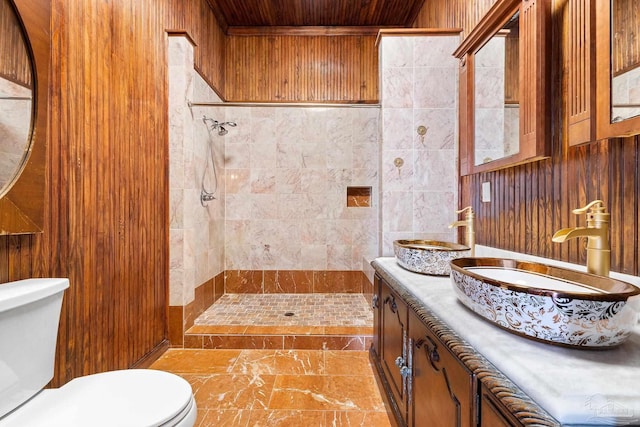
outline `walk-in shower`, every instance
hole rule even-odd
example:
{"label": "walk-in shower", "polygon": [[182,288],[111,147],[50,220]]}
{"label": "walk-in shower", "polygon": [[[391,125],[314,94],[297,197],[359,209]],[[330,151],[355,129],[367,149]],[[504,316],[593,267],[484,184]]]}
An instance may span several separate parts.
{"label": "walk-in shower", "polygon": [[[201,186],[201,193],[200,198],[202,206],[206,206],[206,203],[216,199],[215,195],[218,188],[218,178],[215,164],[213,147],[213,141],[212,136],[215,131],[219,136],[223,136],[228,133],[227,126],[232,127],[238,126],[235,122],[222,122],[203,116],[202,119],[208,131],[209,137],[207,147],[208,158],[202,175]],[[206,187],[205,182],[209,168],[210,166],[213,177],[213,189],[209,190]]]}

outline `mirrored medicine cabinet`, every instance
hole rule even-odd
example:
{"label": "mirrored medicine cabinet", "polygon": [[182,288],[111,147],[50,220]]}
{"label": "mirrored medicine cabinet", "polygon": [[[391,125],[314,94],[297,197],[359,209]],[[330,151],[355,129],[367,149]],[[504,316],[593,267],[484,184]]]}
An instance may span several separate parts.
{"label": "mirrored medicine cabinet", "polygon": [[0,40],[0,139],[0,235],[38,233],[44,229],[44,209],[46,156],[49,58],[50,48],[50,3],[46,0],[0,0],[0,24],[3,36]]}
{"label": "mirrored medicine cabinet", "polygon": [[460,61],[460,100],[459,104],[460,138],[460,174],[465,175],[499,169],[547,157],[549,148],[548,139],[547,101],[549,97],[549,65],[547,61],[549,45],[550,2],[537,0],[498,0],[466,38],[454,54]]}

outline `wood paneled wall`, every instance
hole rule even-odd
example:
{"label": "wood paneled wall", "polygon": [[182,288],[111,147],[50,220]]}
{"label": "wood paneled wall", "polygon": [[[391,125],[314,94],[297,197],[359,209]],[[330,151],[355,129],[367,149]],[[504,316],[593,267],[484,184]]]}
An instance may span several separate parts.
{"label": "wood paneled wall", "polygon": [[[620,138],[592,142],[583,146],[569,148],[566,141],[567,75],[563,75],[563,64],[569,52],[563,50],[568,32],[567,23],[567,0],[554,0],[552,4],[552,51],[551,55],[552,93],[558,94],[548,111],[548,119],[552,121],[552,155],[550,159],[489,173],[477,174],[461,178],[460,206],[472,205],[476,212],[477,227],[476,234],[477,243],[585,265],[586,253],[584,238],[559,244],[551,241],[553,233],[562,227],[585,226],[585,217],[572,214],[571,210],[585,205],[591,200],[602,199],[611,213],[611,270],[636,275],[640,273],[638,263],[640,232],[638,224],[640,217],[640,137]],[[490,181],[492,199],[490,203],[481,203],[481,184]]]}
{"label": "wood paneled wall", "polygon": [[176,30],[185,30],[193,39],[197,45],[194,51],[194,60],[196,68],[204,79],[223,97],[223,91],[225,84],[225,66],[226,58],[225,54],[226,38],[224,32],[216,20],[207,0],[163,0],[167,2],[166,10],[168,14],[165,28]]}
{"label": "wood paneled wall", "polygon": [[462,0],[427,0],[419,13],[415,22],[414,27],[421,28],[463,28],[462,34],[464,38],[475,26],[497,0],[478,0],[474,1]]}
{"label": "wood paneled wall", "polygon": [[225,100],[230,101],[271,102],[354,102],[374,103],[378,101],[378,56],[374,35],[295,36],[287,35],[250,36],[229,35],[227,42]]}
{"label": "wood paneled wall", "polygon": [[70,277],[70,288],[65,294],[60,326],[54,387],[78,376],[131,366],[165,343],[167,335],[168,250],[168,194],[167,29],[181,28],[193,35],[198,46],[198,66],[210,82],[223,85],[221,34],[210,14],[205,0],[158,0],[150,7],[148,2],[81,0],[53,0],[52,5],[52,50],[47,185],[44,234],[0,237],[0,283],[31,277]]}

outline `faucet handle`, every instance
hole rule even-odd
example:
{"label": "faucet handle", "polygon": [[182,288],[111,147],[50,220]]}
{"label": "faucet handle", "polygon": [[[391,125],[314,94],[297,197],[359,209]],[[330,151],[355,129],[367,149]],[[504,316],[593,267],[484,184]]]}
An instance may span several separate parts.
{"label": "faucet handle", "polygon": [[471,217],[472,219],[474,216],[474,214],[472,206],[468,206],[464,208],[456,211],[456,214],[460,214],[466,211],[466,217],[469,218]]}
{"label": "faucet handle", "polygon": [[587,205],[581,208],[579,208],[572,210],[572,213],[577,214],[581,214],[585,213],[590,210],[593,213],[604,213],[605,209],[606,209],[603,201],[601,200],[594,200]]}

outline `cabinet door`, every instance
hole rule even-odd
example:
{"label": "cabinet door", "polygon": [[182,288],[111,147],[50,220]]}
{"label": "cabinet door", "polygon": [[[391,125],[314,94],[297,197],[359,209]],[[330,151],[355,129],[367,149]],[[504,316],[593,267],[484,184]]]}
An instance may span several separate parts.
{"label": "cabinet door", "polygon": [[409,421],[408,425],[418,427],[430,426],[439,427],[449,426],[456,427],[470,427],[476,425],[475,412],[475,397],[476,389],[474,376],[441,342],[422,322],[418,317],[411,313],[409,329],[410,333],[409,345],[411,348],[409,356],[412,364],[411,380],[409,386]]}
{"label": "cabinet door", "polygon": [[404,422],[406,414],[407,357],[407,350],[405,345],[407,338],[407,307],[404,302],[383,283],[381,294],[381,318],[380,331],[381,362],[383,371],[391,389],[392,397]]}
{"label": "cabinet door", "polygon": [[375,354],[375,357],[379,359],[381,354],[380,343],[381,329],[380,331],[381,305],[381,293],[382,280],[380,276],[376,274],[374,277],[374,284],[372,302],[371,302],[374,315],[373,324],[373,333],[372,348]]}
{"label": "cabinet door", "polygon": [[595,98],[596,94],[595,83],[595,43],[593,38],[595,34],[595,24],[594,15],[595,3],[591,0],[569,0],[567,4],[568,22],[569,31],[566,36],[566,52],[565,65],[568,75],[566,80],[568,94],[566,107],[568,118],[568,145],[577,145],[595,140],[595,126],[596,122],[595,113]]}
{"label": "cabinet door", "polygon": [[508,414],[508,410],[504,408],[493,398],[491,393],[482,385],[480,396],[480,427],[510,427],[521,426],[520,422],[514,421],[512,416]]}

